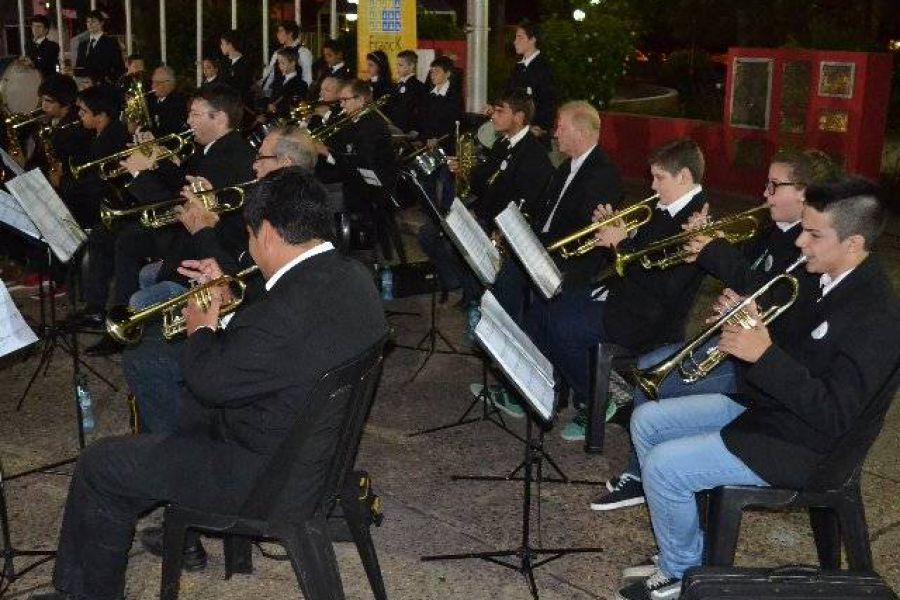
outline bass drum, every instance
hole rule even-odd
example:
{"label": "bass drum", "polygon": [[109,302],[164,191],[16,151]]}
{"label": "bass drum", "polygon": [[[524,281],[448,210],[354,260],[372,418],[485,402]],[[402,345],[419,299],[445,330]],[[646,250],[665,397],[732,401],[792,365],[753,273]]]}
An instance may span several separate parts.
{"label": "bass drum", "polygon": [[476,138],[480,145],[489,150],[494,144],[498,136],[492,120],[488,119],[477,129]]}
{"label": "bass drum", "polygon": [[8,113],[19,114],[33,112],[38,106],[38,91],[41,81],[41,77],[38,70],[17,60],[9,64],[0,78],[0,98],[2,98],[4,110]]}

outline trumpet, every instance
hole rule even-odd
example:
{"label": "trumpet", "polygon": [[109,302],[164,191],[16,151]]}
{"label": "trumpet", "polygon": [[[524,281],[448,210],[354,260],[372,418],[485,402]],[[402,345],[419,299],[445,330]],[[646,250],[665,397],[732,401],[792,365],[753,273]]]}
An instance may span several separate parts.
{"label": "trumpet", "polygon": [[189,129],[179,133],[170,134],[135,145],[108,156],[76,166],[70,162],[70,169],[74,179],[79,179],[85,171],[94,168],[98,168],[100,178],[108,181],[126,174],[127,170],[119,164],[135,152],[140,152],[149,156],[152,152],[154,146],[162,147],[162,151],[157,158],[159,160],[177,158],[184,159],[193,152],[193,130]]}
{"label": "trumpet", "polygon": [[[118,221],[124,218],[138,217],[141,225],[147,228],[156,229],[165,227],[178,222],[178,213],[175,209],[189,200],[183,197],[179,197],[126,209],[115,209],[106,204],[101,205],[100,212],[101,221],[109,230]],[[258,183],[258,178],[235,185],[208,190],[199,190],[193,192],[197,200],[203,205],[206,210],[220,214],[236,211],[243,207],[246,192],[246,188]],[[227,192],[231,192],[237,195],[236,200],[223,202],[218,196]]]}
{"label": "trumpet", "polygon": [[693,383],[705,377],[729,355],[715,347],[708,349],[705,357],[699,359],[695,356],[698,350],[710,339],[730,323],[736,324],[746,329],[754,327],[757,323],[750,315],[747,309],[749,305],[776,285],[783,282],[790,286],[791,294],[786,302],[774,304],[759,314],[762,324],[767,325],[776,319],[795,302],[799,294],[799,283],[797,277],[790,273],[807,261],[807,257],[802,255],[793,263],[787,267],[785,271],[775,276],[718,319],[715,323],[672,356],[649,368],[632,370],[632,379],[652,400],[657,398],[660,384],[676,367],[684,383]]}
{"label": "trumpet", "polygon": [[212,302],[212,288],[222,285],[233,285],[237,287],[238,293],[234,298],[220,306],[219,315],[221,317],[234,312],[244,301],[247,285],[246,280],[260,269],[254,265],[232,275],[224,275],[192,288],[180,295],[137,311],[125,306],[116,306],[110,309],[106,318],[106,327],[109,335],[123,344],[132,345],[141,340],[146,322],[161,315],[163,321],[162,328],[165,340],[171,340],[185,332],[187,324],[181,311],[193,298],[205,311]]}
{"label": "trumpet", "polygon": [[[759,222],[756,213],[769,210],[766,204],[749,210],[726,217],[696,229],[685,231],[651,243],[643,249],[630,253],[621,254],[616,251],[614,267],[619,276],[623,276],[626,265],[638,259],[645,269],[657,268],[664,269],[684,262],[692,254],[682,248],[691,238],[700,235],[711,235],[720,237],[731,244],[748,240],[757,233]],[[680,249],[674,252],[668,252],[672,247]]]}
{"label": "trumpet", "polygon": [[145,92],[143,84],[139,75],[132,78],[125,93],[125,97],[124,106],[120,116],[123,123],[131,123],[143,129],[147,129],[151,127],[151,120],[147,98],[156,94],[153,90]]}
{"label": "trumpet", "polygon": [[323,142],[332,137],[348,125],[357,121],[371,112],[374,112],[389,123],[391,122],[380,110],[390,99],[390,94],[386,94],[374,102],[368,103],[355,113],[345,115],[333,122],[310,133],[310,137],[317,142]]}
{"label": "trumpet", "polygon": [[[546,248],[549,253],[559,250],[561,257],[565,259],[581,256],[596,248],[594,237],[596,231],[621,219],[624,220],[625,231],[629,232],[643,226],[651,219],[653,210],[649,204],[659,198],[658,194],[653,195],[616,212],[602,220],[592,223],[586,227],[558,240]],[[568,245],[581,242],[577,247],[569,249]]]}

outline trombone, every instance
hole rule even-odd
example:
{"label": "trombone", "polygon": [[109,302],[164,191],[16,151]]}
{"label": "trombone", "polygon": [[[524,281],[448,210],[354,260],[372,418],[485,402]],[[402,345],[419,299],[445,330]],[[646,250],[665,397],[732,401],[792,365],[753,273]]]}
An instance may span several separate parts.
{"label": "trombone", "polygon": [[633,369],[632,376],[637,385],[652,399],[657,399],[660,384],[676,367],[684,383],[694,383],[705,377],[729,355],[715,347],[708,349],[705,357],[697,358],[696,353],[706,342],[723,329],[726,324],[734,323],[748,330],[758,324],[747,311],[749,305],[777,284],[784,282],[791,287],[791,295],[783,304],[776,303],[760,313],[760,321],[765,325],[771,323],[795,302],[799,294],[799,283],[797,277],[790,273],[807,261],[807,257],[802,255],[783,272],[775,276],[730,310],[706,330],[691,341],[675,354],[651,367],[644,369]]}
{"label": "trombone", "polygon": [[111,308],[106,317],[106,327],[109,335],[123,344],[132,345],[141,340],[146,322],[161,315],[163,322],[162,329],[165,340],[171,340],[186,331],[186,321],[181,311],[193,298],[205,311],[212,303],[212,288],[222,285],[236,285],[239,294],[219,307],[220,318],[233,312],[243,303],[246,293],[247,279],[258,271],[258,267],[253,265],[233,275],[224,275],[192,288],[180,295],[137,311],[122,305]]}
{"label": "trombone", "polygon": [[70,164],[70,168],[73,178],[79,179],[85,171],[94,168],[98,168],[100,178],[108,181],[126,174],[128,170],[119,164],[135,152],[140,152],[148,156],[152,153],[154,146],[162,147],[162,151],[157,158],[159,160],[177,158],[185,158],[193,152],[193,130],[189,129],[179,133],[173,133],[135,145],[108,156],[79,165]]}
{"label": "trombone", "polygon": [[[624,220],[625,231],[629,232],[643,226],[651,219],[653,210],[649,204],[658,199],[659,195],[655,194],[614,213],[599,221],[592,223],[586,227],[558,240],[546,248],[549,253],[559,250],[561,257],[565,259],[581,256],[596,248],[594,237],[596,231],[621,219]],[[581,243],[573,248],[568,248],[572,243]]]}
{"label": "trombone", "polygon": [[350,124],[357,121],[371,112],[374,112],[390,124],[390,120],[379,110],[387,103],[390,98],[390,94],[385,94],[376,101],[368,103],[356,112],[342,116],[332,123],[330,123],[310,133],[310,137],[315,141],[322,142],[332,137],[345,127]]}
{"label": "trombone", "polygon": [[681,248],[692,238],[699,235],[709,235],[718,236],[732,244],[748,240],[756,234],[759,222],[756,213],[769,210],[767,204],[720,219],[699,228],[685,231],[651,243],[641,250],[623,254],[616,252],[614,267],[619,276],[623,276],[625,267],[636,259],[646,269],[658,268],[663,269],[685,262],[691,253],[683,249],[669,253],[670,248]]}
{"label": "trombone", "polygon": [[[147,228],[156,229],[165,227],[178,222],[178,213],[176,208],[189,201],[186,197],[180,197],[126,209],[115,209],[106,204],[101,205],[100,214],[101,221],[109,230],[118,220],[138,216],[141,225]],[[260,180],[254,179],[236,185],[207,190],[193,191],[196,198],[203,206],[207,210],[220,214],[231,212],[238,210],[243,207],[247,187],[255,185]],[[218,196],[227,192],[232,192],[237,195],[236,200],[223,202]]]}

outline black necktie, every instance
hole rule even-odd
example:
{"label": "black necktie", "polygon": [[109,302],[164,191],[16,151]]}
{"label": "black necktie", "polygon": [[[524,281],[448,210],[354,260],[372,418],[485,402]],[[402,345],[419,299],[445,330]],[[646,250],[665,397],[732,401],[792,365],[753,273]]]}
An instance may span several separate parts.
{"label": "black necktie", "polygon": [[96,44],[96,39],[91,38],[87,52],[88,56],[94,49]]}

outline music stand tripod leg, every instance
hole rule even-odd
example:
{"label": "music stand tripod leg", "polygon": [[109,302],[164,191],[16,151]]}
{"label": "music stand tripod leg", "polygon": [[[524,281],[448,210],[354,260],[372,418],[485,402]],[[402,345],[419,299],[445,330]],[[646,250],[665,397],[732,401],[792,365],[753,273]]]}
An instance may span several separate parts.
{"label": "music stand tripod leg", "polygon": [[[5,491],[5,484],[2,472],[2,466],[0,466],[0,542],[2,546],[0,550],[0,560],[4,561],[0,571],[0,598],[4,596],[10,585],[33,569],[55,558],[57,552],[46,550],[19,550],[12,545]],[[32,557],[40,559],[17,572],[15,568],[15,558],[20,557]]]}

